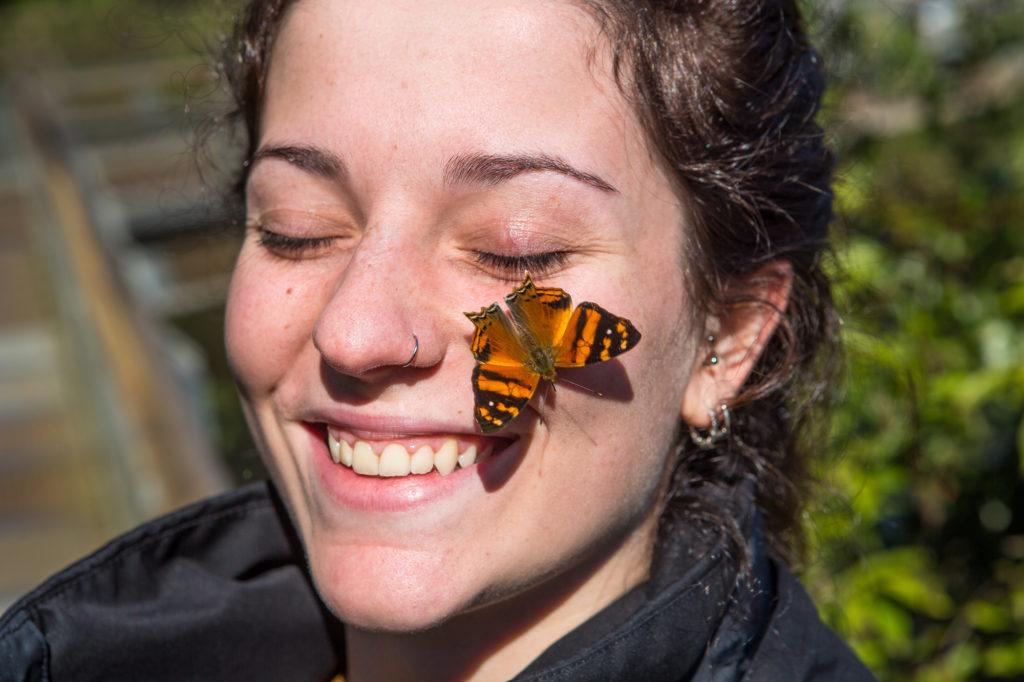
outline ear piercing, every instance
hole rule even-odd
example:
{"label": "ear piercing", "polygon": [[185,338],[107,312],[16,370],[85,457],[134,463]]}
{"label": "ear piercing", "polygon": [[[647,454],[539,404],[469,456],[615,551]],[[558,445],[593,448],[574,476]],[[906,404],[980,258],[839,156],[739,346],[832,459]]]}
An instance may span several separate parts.
{"label": "ear piercing", "polygon": [[[731,427],[731,417],[727,404],[723,403],[715,410],[709,410],[711,424],[706,433],[702,433],[694,427],[690,427],[690,436],[692,441],[700,448],[704,450],[712,449],[723,439],[729,434]],[[721,422],[717,415],[718,410],[722,412]]]}
{"label": "ear piercing", "polygon": [[413,333],[414,341],[414,348],[411,355],[409,359],[406,363],[401,366],[402,368],[406,368],[412,365],[418,353],[419,347],[418,337]]}
{"label": "ear piercing", "polygon": [[707,345],[710,347],[710,351],[704,362],[705,366],[715,366],[719,364],[719,357],[714,347],[716,339],[715,335],[709,334],[706,338]]}
{"label": "ear piercing", "polygon": [[[731,416],[727,404],[723,402],[716,410],[709,410],[710,422],[710,427],[703,432],[692,426],[689,428],[691,440],[700,448],[706,450],[712,449],[723,439],[728,435],[731,428]],[[710,367],[719,365],[720,359],[714,346],[716,339],[715,334],[707,334],[706,343],[710,350],[703,365]],[[718,416],[719,411],[721,412],[721,420]]]}

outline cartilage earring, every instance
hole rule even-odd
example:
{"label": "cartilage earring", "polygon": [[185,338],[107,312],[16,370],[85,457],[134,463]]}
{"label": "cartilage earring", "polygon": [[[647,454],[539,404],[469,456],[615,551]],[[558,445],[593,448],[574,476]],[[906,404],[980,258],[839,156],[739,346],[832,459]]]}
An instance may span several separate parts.
{"label": "cartilage earring", "polygon": [[414,348],[411,355],[409,359],[406,363],[401,366],[402,368],[406,368],[412,365],[418,353],[419,347],[418,337],[413,333],[414,341]]}
{"label": "cartilage earring", "polygon": [[[710,449],[714,448],[716,444],[727,436],[731,427],[731,416],[727,405],[723,402],[717,410],[709,410],[711,422],[710,426],[704,434],[694,427],[690,426],[690,433],[691,439],[696,445],[702,449]],[[721,411],[722,417],[720,421],[717,415],[717,411]]]}
{"label": "cartilage earring", "polygon": [[710,366],[716,366],[719,362],[719,357],[714,347],[714,345],[716,338],[714,335],[708,335],[706,339],[707,343],[710,349],[710,351],[705,361],[705,365]]}

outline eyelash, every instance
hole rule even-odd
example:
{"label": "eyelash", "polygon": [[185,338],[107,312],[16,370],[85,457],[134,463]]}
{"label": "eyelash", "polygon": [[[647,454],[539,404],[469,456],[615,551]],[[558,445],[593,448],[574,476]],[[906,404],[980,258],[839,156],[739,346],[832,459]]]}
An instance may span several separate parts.
{"label": "eyelash", "polygon": [[[554,251],[525,255],[507,255],[478,251],[473,251],[474,258],[478,264],[508,275],[511,280],[521,276],[526,270],[536,275],[542,275],[564,264],[570,255],[565,251]],[[297,237],[273,232],[261,227],[258,242],[260,246],[286,258],[297,258],[324,247],[331,243],[333,237]]]}
{"label": "eyelash", "polygon": [[536,276],[547,273],[564,264],[568,259],[570,254],[566,251],[555,251],[524,255],[505,255],[479,251],[473,251],[474,257],[477,263],[508,275],[511,280],[521,277],[524,271],[529,271]]}
{"label": "eyelash", "polygon": [[260,246],[285,257],[293,258],[302,256],[328,245],[334,239],[330,237],[296,237],[273,232],[260,227],[258,242]]}

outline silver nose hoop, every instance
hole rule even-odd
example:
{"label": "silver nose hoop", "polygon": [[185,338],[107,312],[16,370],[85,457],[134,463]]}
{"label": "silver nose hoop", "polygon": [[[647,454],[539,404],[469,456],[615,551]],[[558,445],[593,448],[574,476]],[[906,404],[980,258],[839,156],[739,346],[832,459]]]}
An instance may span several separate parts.
{"label": "silver nose hoop", "polygon": [[418,337],[413,333],[414,341],[414,348],[411,355],[409,359],[406,363],[401,366],[402,368],[406,368],[412,365],[418,353],[419,347]]}

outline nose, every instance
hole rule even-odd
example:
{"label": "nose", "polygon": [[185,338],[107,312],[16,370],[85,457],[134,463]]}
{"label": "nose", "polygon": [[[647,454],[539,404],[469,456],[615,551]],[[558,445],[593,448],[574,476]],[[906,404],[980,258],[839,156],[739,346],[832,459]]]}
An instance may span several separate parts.
{"label": "nose", "polygon": [[444,352],[443,338],[436,328],[438,321],[430,319],[429,311],[418,299],[419,280],[414,281],[416,267],[402,267],[402,259],[384,249],[374,254],[360,247],[349,262],[335,290],[315,324],[312,335],[313,343],[325,362],[336,371],[346,375],[365,379],[385,368],[429,367],[439,362]]}

